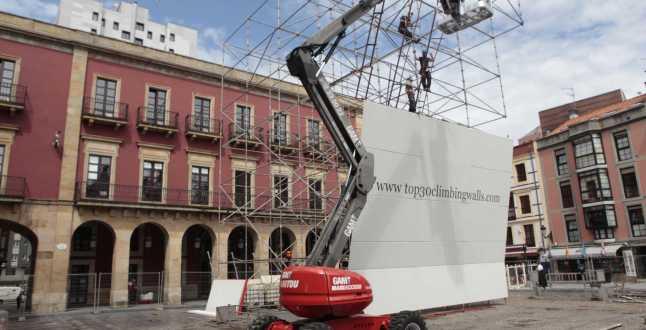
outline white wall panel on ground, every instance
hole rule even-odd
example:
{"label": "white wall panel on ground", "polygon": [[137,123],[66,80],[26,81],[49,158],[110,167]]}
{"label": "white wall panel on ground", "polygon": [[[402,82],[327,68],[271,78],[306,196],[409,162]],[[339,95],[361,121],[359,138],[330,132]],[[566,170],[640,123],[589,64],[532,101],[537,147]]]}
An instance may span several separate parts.
{"label": "white wall panel on ground", "polygon": [[352,237],[350,268],[366,276],[373,288],[374,301],[366,312],[373,313],[390,313],[408,309],[424,309],[507,297],[504,267],[505,232],[511,172],[512,141],[473,129],[372,103],[365,103],[363,140],[369,151],[375,153],[375,173],[377,180]]}

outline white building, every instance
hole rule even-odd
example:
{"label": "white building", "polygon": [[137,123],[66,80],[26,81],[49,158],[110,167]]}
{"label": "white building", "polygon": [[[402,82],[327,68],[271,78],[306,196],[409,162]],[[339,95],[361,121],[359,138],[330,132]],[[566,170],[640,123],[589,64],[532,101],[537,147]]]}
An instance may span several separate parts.
{"label": "white building", "polygon": [[104,8],[102,3],[94,0],[60,0],[57,24],[74,29],[95,33],[104,36],[131,42],[156,49],[168,51],[187,56],[195,57],[197,53],[197,30],[171,23],[161,24],[149,20],[149,10],[134,3],[122,2],[114,9]]}

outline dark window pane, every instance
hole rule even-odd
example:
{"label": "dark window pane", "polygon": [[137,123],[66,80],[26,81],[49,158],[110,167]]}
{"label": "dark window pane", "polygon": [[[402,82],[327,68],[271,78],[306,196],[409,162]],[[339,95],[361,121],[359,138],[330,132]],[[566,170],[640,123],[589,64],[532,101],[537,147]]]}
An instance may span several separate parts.
{"label": "dark window pane", "polygon": [[312,119],[308,120],[308,145],[317,149],[320,149],[320,122],[316,120],[310,120]]}
{"label": "dark window pane", "polygon": [[646,224],[644,220],[643,210],[641,205],[632,206],[628,207],[628,213],[631,226],[632,233],[634,237],[646,236]]}
{"label": "dark window pane", "polygon": [[239,207],[249,207],[251,204],[251,173],[245,171],[235,170],[235,177],[234,181],[235,187],[234,186],[235,195],[234,197],[235,205]]}
{"label": "dark window pane", "polygon": [[525,214],[531,213],[531,208],[530,199],[528,195],[523,195],[525,196],[520,196],[519,199],[521,203],[521,211],[524,215]]}
{"label": "dark window pane", "polygon": [[630,198],[639,197],[640,194],[636,176],[635,169],[632,167],[626,168],[620,170],[625,198]]}
{"label": "dark window pane", "polygon": [[192,166],[191,173],[191,203],[196,204],[207,205],[209,202],[209,168],[200,166]]}
{"label": "dark window pane", "polygon": [[534,247],[536,245],[535,242],[534,228],[532,224],[526,224],[528,225],[524,225],[525,238],[525,242],[526,246],[530,247]]}
{"label": "dark window pane", "polygon": [[576,219],[574,215],[566,215],[565,217],[565,221],[567,233],[568,242],[572,243],[577,242],[579,242],[580,238],[579,234],[578,225]]}
{"label": "dark window pane", "polygon": [[560,188],[562,200],[562,207],[565,208],[570,208],[574,206],[573,196],[572,193],[571,186],[569,181],[565,181],[560,183]]}
{"label": "dark window pane", "polygon": [[322,190],[322,181],[318,179],[308,179],[309,189],[309,208],[315,210],[322,210],[322,196],[321,198]]}
{"label": "dark window pane", "polygon": [[568,174],[567,157],[564,149],[560,149],[555,152],[556,161],[557,169],[557,174],[559,175],[563,175]]}
{"label": "dark window pane", "polygon": [[517,180],[518,182],[522,182],[527,180],[525,166],[524,164],[517,164],[515,165],[517,176]]}
{"label": "dark window pane", "polygon": [[144,161],[143,164],[142,201],[149,201],[160,202],[162,201],[163,181],[163,168],[164,164],[162,162],[148,161]]}

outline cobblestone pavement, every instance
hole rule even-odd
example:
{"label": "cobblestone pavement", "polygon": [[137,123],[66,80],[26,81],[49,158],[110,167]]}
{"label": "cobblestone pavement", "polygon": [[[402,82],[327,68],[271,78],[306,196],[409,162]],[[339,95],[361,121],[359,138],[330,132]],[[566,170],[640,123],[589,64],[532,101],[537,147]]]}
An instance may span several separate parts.
{"label": "cobblestone pavement", "polygon": [[[427,315],[429,328],[433,330],[446,329],[458,330],[477,329],[603,329],[619,323],[623,324],[622,329],[645,329],[646,304],[630,304],[595,302],[586,299],[583,292],[567,292],[549,291],[535,300],[528,291],[511,292],[506,304],[498,304],[446,315]],[[40,330],[57,329],[226,329],[244,329],[247,323],[243,320],[235,323],[224,324],[216,322],[208,317],[187,313],[187,309],[166,309],[162,310],[139,310],[116,312],[106,312],[98,314],[84,313],[65,313],[46,316],[30,317],[27,321],[18,323],[14,321],[10,322],[10,329]]]}

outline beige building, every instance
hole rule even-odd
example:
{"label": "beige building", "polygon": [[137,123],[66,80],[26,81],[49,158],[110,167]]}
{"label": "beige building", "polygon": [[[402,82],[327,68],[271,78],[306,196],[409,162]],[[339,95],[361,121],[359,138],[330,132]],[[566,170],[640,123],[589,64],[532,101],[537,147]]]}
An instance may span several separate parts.
{"label": "beige building", "polygon": [[539,162],[536,155],[535,142],[531,141],[513,147],[513,173],[512,184],[510,193],[506,248],[506,263],[511,264],[537,260],[541,248],[548,249],[550,245],[549,224],[546,217],[544,205],[544,193]]}

